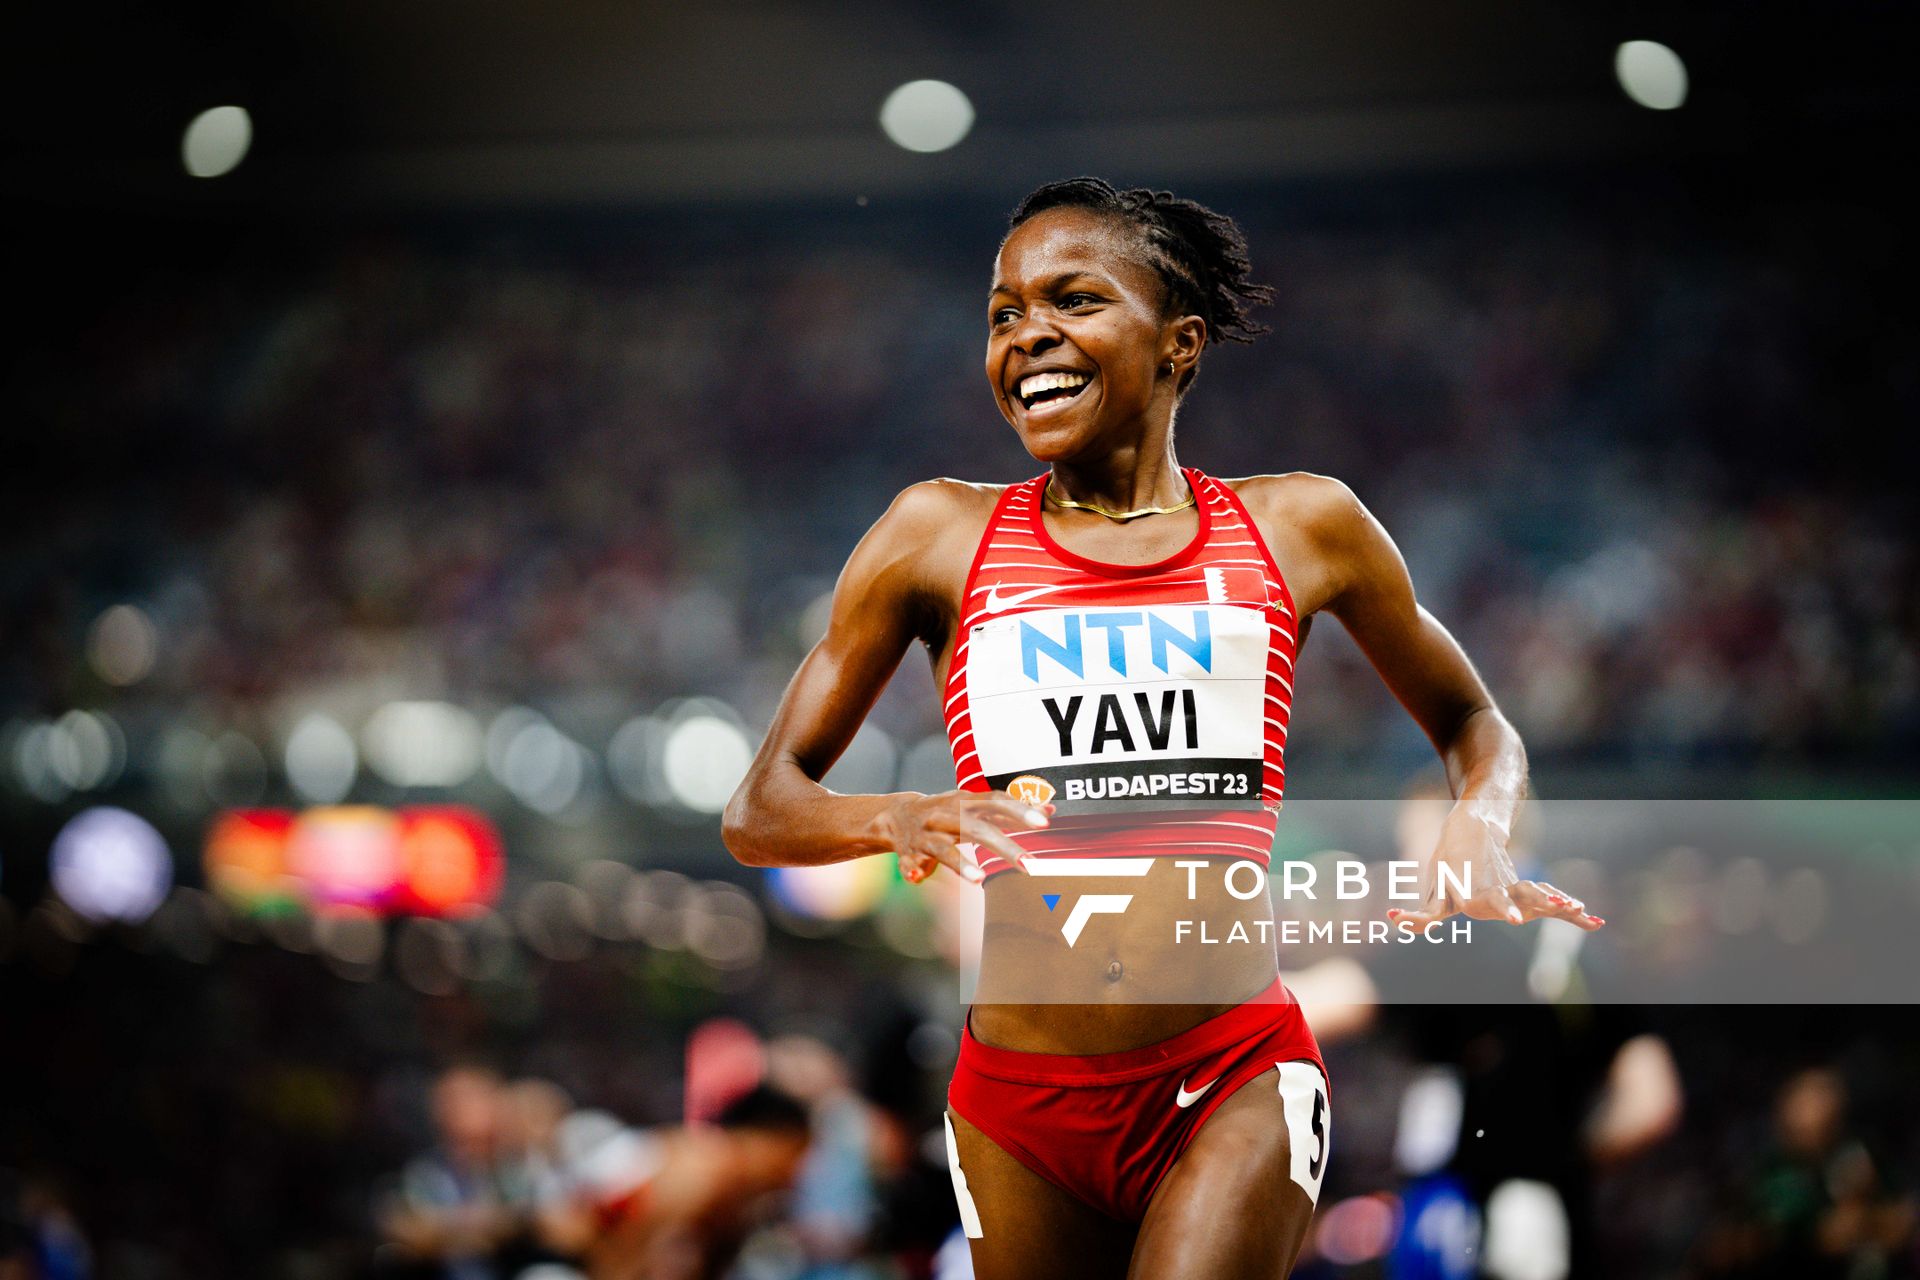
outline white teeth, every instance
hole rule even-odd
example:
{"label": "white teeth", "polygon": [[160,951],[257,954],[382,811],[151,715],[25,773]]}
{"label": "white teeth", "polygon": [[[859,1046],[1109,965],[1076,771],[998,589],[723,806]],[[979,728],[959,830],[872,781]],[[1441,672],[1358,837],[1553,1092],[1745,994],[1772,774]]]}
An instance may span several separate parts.
{"label": "white teeth", "polygon": [[1079,387],[1091,381],[1089,375],[1075,372],[1053,372],[1030,376],[1022,380],[1018,386],[1018,394],[1023,398],[1029,398],[1046,391]]}

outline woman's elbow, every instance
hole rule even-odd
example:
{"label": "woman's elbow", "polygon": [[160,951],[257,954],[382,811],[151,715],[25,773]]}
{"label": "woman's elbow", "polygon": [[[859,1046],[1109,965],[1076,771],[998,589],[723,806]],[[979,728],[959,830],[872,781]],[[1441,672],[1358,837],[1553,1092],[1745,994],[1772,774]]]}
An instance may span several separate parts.
{"label": "woman's elbow", "polygon": [[758,839],[758,823],[749,780],[741,784],[730,799],[722,814],[721,833],[723,844],[741,865],[756,867],[768,865]]}

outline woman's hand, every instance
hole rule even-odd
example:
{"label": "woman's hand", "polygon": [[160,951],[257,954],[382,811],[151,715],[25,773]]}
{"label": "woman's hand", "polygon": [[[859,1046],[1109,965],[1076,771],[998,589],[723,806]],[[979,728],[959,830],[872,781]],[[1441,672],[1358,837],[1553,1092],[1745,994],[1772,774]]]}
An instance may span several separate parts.
{"label": "woman's hand", "polygon": [[[1388,910],[1388,919],[1417,930],[1461,912],[1471,918],[1520,924],[1537,919],[1563,919],[1587,931],[1598,930],[1606,921],[1587,912],[1582,902],[1546,883],[1518,878],[1507,851],[1508,831],[1464,802],[1455,804],[1444,824],[1437,850],[1425,870],[1422,908],[1414,911]],[[1440,874],[1442,864],[1453,869],[1447,877]],[[1463,885],[1471,894],[1463,898],[1457,889]]]}
{"label": "woman's hand", "polygon": [[958,847],[963,842],[990,849],[1024,871],[1026,853],[1005,833],[1046,827],[1048,812],[999,791],[979,792],[957,790],[929,795],[906,796],[882,811],[874,820],[873,834],[897,853],[905,880],[919,884],[943,864],[970,882],[981,883],[985,877],[981,868]]}

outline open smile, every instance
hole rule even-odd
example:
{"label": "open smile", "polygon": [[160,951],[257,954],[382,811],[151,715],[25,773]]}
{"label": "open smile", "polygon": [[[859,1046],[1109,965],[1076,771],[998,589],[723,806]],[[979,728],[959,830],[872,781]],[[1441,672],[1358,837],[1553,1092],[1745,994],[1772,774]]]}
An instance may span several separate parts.
{"label": "open smile", "polygon": [[1054,412],[1068,404],[1088,388],[1094,380],[1093,375],[1076,371],[1052,371],[1030,375],[1020,380],[1016,388],[1016,397],[1030,416]]}

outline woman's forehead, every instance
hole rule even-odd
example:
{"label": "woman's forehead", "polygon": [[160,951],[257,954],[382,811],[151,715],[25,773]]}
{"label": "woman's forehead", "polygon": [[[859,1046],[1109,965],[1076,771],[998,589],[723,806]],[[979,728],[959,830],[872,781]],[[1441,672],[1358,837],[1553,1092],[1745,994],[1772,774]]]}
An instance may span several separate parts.
{"label": "woman's forehead", "polygon": [[1075,269],[1135,281],[1140,271],[1151,271],[1140,259],[1138,241],[1115,219],[1091,210],[1064,208],[1044,211],[1015,228],[1001,246],[995,265],[995,288],[1005,285],[1018,290],[1024,283],[1049,279]]}

